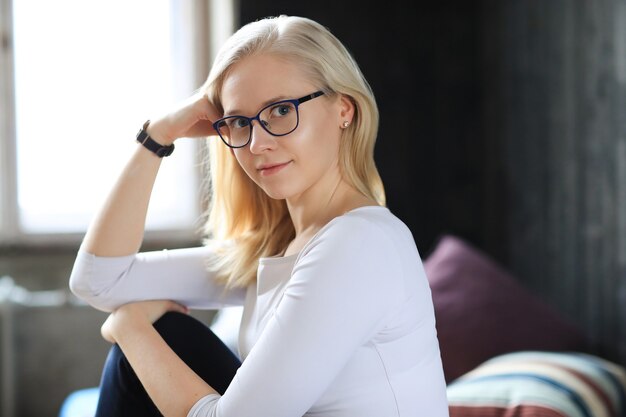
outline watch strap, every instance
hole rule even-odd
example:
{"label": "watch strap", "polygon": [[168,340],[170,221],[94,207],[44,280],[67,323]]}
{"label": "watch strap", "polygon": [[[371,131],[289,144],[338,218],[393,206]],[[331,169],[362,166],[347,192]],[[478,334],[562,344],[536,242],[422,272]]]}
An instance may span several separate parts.
{"label": "watch strap", "polygon": [[152,152],[156,154],[160,158],[168,156],[172,154],[175,148],[174,144],[166,146],[160,144],[153,139],[149,136],[146,130],[151,120],[147,120],[137,134],[136,139],[145,147]]}

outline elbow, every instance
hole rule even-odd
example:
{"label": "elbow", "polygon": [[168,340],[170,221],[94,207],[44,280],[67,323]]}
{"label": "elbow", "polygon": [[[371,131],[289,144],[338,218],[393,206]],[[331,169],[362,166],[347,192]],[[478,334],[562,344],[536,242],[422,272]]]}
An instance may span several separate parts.
{"label": "elbow", "polygon": [[75,265],[70,275],[69,282],[69,289],[76,297],[93,307],[104,312],[112,312],[117,306],[114,305],[102,295],[102,291],[97,291],[93,284],[90,274],[78,264]]}
{"label": "elbow", "polygon": [[106,307],[108,306],[101,305],[101,301],[95,291],[91,287],[87,279],[83,276],[77,275],[72,273],[70,277],[69,284],[69,288],[72,293],[78,298],[83,301],[95,308],[99,310],[110,312],[112,309]]}
{"label": "elbow", "polygon": [[95,294],[94,288],[91,282],[93,280],[94,260],[94,256],[81,250],[79,250],[69,277],[69,288],[74,295],[81,299],[86,300],[94,296]]}
{"label": "elbow", "polygon": [[114,311],[118,305],[114,305],[107,300],[97,294],[87,287],[83,285],[80,281],[70,280],[70,284],[69,287],[71,291],[76,297],[85,302],[92,307],[98,310],[109,313]]}
{"label": "elbow", "polygon": [[77,260],[75,263],[69,279],[69,288],[74,295],[81,299],[85,300],[94,296],[94,293],[92,289],[89,284],[89,279],[88,275],[85,270],[84,266]]}
{"label": "elbow", "polygon": [[82,300],[87,301],[95,296],[93,291],[88,284],[88,280],[86,280],[84,276],[72,272],[70,276],[69,283],[69,288],[72,293],[77,297]]}

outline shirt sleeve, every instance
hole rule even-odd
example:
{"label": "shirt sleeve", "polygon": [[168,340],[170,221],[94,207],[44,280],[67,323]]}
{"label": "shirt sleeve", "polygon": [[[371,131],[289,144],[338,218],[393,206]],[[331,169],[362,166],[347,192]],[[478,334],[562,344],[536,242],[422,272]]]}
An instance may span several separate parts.
{"label": "shirt sleeve", "polygon": [[256,417],[261,416],[286,417],[303,416],[323,394],[351,358],[358,347],[366,343],[381,329],[401,298],[403,281],[393,242],[375,223],[363,218],[347,218],[328,229],[320,238],[309,243],[297,261],[282,299],[259,339],[242,365],[224,395],[208,395],[196,403],[189,412],[188,417]]}
{"label": "shirt sleeve", "polygon": [[214,248],[208,247],[199,247],[139,253],[120,257],[99,257],[80,249],[76,258],[70,278],[70,288],[74,294],[99,310],[109,312],[126,303],[145,300],[168,299],[195,309],[218,309],[226,306],[243,305],[246,290],[241,288],[226,290],[225,286],[217,283],[214,275],[206,266],[207,257],[216,256]]}

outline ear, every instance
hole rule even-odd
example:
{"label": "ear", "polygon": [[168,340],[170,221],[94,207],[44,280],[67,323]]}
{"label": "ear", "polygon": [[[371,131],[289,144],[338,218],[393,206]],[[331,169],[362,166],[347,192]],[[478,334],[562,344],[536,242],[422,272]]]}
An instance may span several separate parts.
{"label": "ear", "polygon": [[351,96],[341,94],[339,100],[339,105],[338,124],[341,128],[345,128],[344,123],[347,122],[351,124],[353,120],[355,111],[355,103]]}

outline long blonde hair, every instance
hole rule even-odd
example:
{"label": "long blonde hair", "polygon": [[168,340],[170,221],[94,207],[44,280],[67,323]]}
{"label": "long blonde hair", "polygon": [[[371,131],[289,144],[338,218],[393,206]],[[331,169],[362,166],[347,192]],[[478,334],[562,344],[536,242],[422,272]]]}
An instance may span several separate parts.
{"label": "long blonde hair", "polygon": [[[218,53],[207,80],[202,89],[221,114],[223,108],[220,95],[223,83],[233,65],[244,58],[254,54],[271,54],[285,58],[299,66],[310,80],[328,95],[341,94],[350,98],[356,107],[351,125],[343,131],[339,152],[339,165],[341,174],[345,180],[361,193],[382,205],[386,204],[384,187],[373,158],[379,119],[378,110],[372,90],[349,52],[327,28],[307,18],[291,16],[279,16],[255,21],[242,27],[227,40]],[[207,244],[213,240],[229,241],[233,244],[222,247],[210,266],[224,283],[231,287],[245,287],[256,279],[259,257],[278,255],[295,236],[295,230],[284,200],[272,199],[247,176],[228,147],[212,136],[208,141],[208,169],[209,173],[207,218],[204,228]]]}

